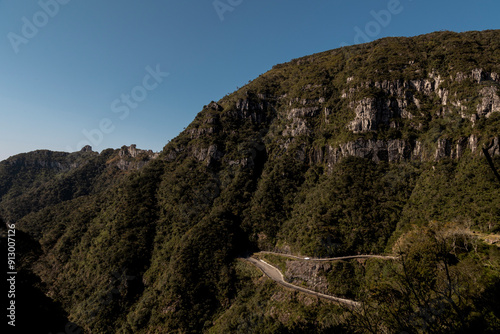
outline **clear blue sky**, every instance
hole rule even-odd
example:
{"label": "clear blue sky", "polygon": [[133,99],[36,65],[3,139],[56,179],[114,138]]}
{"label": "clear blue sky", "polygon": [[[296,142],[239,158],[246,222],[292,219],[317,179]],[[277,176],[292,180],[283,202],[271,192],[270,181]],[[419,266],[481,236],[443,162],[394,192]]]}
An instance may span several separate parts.
{"label": "clear blue sky", "polygon": [[[187,126],[204,105],[221,98],[277,64],[310,54],[387,36],[413,36],[440,30],[461,31],[499,29],[500,0],[463,1],[395,0],[303,0],[219,0],[215,9],[213,0],[178,1],[152,0],[145,1],[133,0],[0,0],[0,161],[14,154],[40,149],[75,151],[88,141],[99,151],[109,147],[115,148],[135,143],[139,147],[158,151]],[[378,22],[372,14],[392,10],[390,17],[381,15]],[[148,73],[160,71],[154,76]],[[360,37],[359,30],[366,36]]]}

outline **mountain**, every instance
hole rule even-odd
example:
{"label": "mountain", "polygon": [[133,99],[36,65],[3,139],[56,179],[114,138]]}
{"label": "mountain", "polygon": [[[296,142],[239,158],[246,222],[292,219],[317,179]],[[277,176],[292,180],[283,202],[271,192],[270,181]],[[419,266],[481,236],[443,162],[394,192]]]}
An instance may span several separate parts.
{"label": "mountain", "polygon": [[[462,33],[440,32],[409,38],[386,38],[374,42],[332,50],[279,64],[235,92],[205,106],[188,127],[157,154],[131,146],[95,153],[88,147],[74,153],[39,151],[14,156],[0,163],[0,216],[6,223],[15,225],[24,246],[19,248],[18,271],[27,277],[19,289],[35,289],[40,297],[39,312],[53,308],[53,332],[64,332],[64,322],[87,333],[294,333],[465,332],[473,330],[492,334],[500,330],[500,252],[496,243],[500,227],[500,63],[500,30]],[[355,310],[276,285],[243,257],[254,254],[279,268],[288,280],[326,294],[358,300],[363,309]],[[284,258],[279,252],[320,258],[362,254],[393,255],[396,260],[367,259],[321,262]],[[279,254],[257,253],[269,250]]]}

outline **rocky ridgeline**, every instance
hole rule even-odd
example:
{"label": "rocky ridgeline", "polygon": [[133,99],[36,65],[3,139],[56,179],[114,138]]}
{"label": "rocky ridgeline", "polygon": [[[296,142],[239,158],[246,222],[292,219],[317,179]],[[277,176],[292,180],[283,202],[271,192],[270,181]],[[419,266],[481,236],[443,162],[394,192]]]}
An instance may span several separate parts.
{"label": "rocky ridgeline", "polygon": [[[4,163],[14,167],[31,168],[51,169],[57,172],[66,172],[84,166],[94,157],[97,157],[101,154],[93,151],[92,147],[87,145],[78,152],[71,153],[63,152],[56,152],[45,150],[40,150],[24,154],[20,154],[12,157],[4,161]],[[138,150],[134,144],[130,146],[124,146],[114,154],[107,162],[107,166],[115,166],[122,170],[128,171],[141,169],[150,161],[159,157],[159,153],[156,153],[151,150]]]}
{"label": "rocky ridgeline", "polygon": [[137,149],[135,143],[130,146],[124,146],[119,150],[118,155],[118,159],[112,159],[113,163],[121,170],[137,170],[142,168],[150,161],[159,157],[159,153],[156,153],[151,150],[147,150]]}
{"label": "rocky ridgeline", "polygon": [[[52,169],[62,173],[80,167],[86,163],[85,159],[77,159],[76,155],[65,152],[55,152],[47,150],[38,150],[36,151],[24,154],[20,154],[9,158],[1,162],[14,167],[31,168],[29,169],[35,168]],[[90,151],[86,147],[80,151],[84,154],[80,155],[89,157],[93,155],[97,155],[97,153]]]}

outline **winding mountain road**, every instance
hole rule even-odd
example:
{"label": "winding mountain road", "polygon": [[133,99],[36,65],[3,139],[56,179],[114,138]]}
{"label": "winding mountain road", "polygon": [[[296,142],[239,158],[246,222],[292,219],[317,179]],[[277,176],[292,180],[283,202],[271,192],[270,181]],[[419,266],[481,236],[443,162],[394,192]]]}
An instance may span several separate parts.
{"label": "winding mountain road", "polygon": [[311,261],[335,261],[355,259],[361,259],[374,258],[379,259],[394,260],[399,258],[397,257],[392,256],[374,255],[359,255],[347,256],[331,258],[316,258],[302,257],[289,254],[279,253],[266,251],[262,251],[256,254],[268,254],[282,256],[294,259],[304,260]]}
{"label": "winding mountain road", "polygon": [[357,308],[361,306],[361,303],[351,300],[336,297],[320,293],[298,286],[289,283],[285,281],[283,275],[280,270],[266,262],[249,256],[246,260],[254,265],[262,271],[263,273],[276,282],[286,287],[306,293],[312,295],[335,302],[353,308]]}

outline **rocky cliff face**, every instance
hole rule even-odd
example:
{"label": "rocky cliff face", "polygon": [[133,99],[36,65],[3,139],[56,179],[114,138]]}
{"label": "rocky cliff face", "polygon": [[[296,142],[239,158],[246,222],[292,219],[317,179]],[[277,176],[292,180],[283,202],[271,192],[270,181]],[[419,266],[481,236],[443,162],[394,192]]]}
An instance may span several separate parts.
{"label": "rocky cliff face", "polygon": [[[437,139],[436,149],[425,150],[421,141],[399,140],[401,139],[387,140],[368,140],[360,139],[341,144],[337,147],[327,146],[312,152],[311,160],[315,163],[326,163],[329,170],[343,158],[351,156],[369,159],[375,162],[379,162],[383,161],[392,163],[397,162],[413,160],[424,161],[432,160],[436,161],[445,158],[459,159],[467,150],[474,154],[482,154],[478,147],[478,138],[475,134],[468,137],[462,137],[457,140],[449,139]],[[494,137],[484,146],[488,151],[490,155],[500,155],[499,137]]]}
{"label": "rocky cliff face", "polygon": [[[199,121],[185,130],[191,139],[199,140],[216,136],[221,133],[236,134],[237,130],[230,123],[248,122],[258,128],[264,126],[265,138],[277,141],[284,151],[297,146],[297,158],[310,164],[324,164],[328,171],[343,158],[351,156],[393,163],[412,160],[421,161],[435,161],[445,158],[457,159],[467,152],[474,154],[482,154],[481,148],[486,147],[491,155],[499,155],[498,136],[482,136],[473,132],[477,123],[492,116],[500,111],[500,77],[498,73],[476,68],[467,73],[458,72],[446,77],[433,70],[421,79],[369,81],[354,85],[355,77],[348,77],[338,98],[344,103],[340,111],[327,104],[333,97],[323,96],[312,99],[291,98],[288,94],[273,96],[269,94],[255,94],[250,97],[247,91],[245,98],[239,98],[232,107],[224,106],[223,101],[205,106],[206,112]],[[197,160],[209,165],[218,161],[241,165],[252,165],[248,158],[234,159],[226,156],[226,149],[220,144],[208,143],[170,149],[166,156],[172,161],[181,152],[187,152]],[[350,115],[342,127],[348,139],[334,144],[329,143],[307,147],[301,144],[318,138],[318,132],[324,131],[341,112]],[[398,134],[405,131],[413,134],[408,138],[393,138],[379,135],[390,130]],[[461,135],[450,134],[452,125],[467,128]],[[465,93],[460,85],[468,82],[469,91]],[[328,85],[315,85],[316,89],[327,90]],[[437,132],[429,138],[429,131]],[[442,124],[434,129],[432,124]],[[460,124],[453,125],[450,120]]]}
{"label": "rocky cliff face", "polygon": [[321,293],[328,293],[328,282],[325,275],[332,270],[332,266],[327,263],[318,263],[299,261],[287,261],[286,263],[287,269],[285,273],[285,279],[293,284],[299,285],[306,284],[308,288]]}
{"label": "rocky cliff face", "polygon": [[[355,113],[355,119],[349,123],[349,129],[357,134],[377,130],[381,125],[385,126],[396,127],[396,123],[391,121],[396,118],[411,119],[420,114],[428,112],[417,97],[417,93],[421,93],[423,97],[433,102],[432,109],[437,111],[436,115],[441,116],[456,112],[463,118],[475,121],[483,117],[488,117],[494,112],[500,111],[500,101],[499,94],[500,76],[496,73],[488,73],[480,69],[473,69],[469,75],[458,73],[455,77],[451,76],[445,80],[439,75],[433,72],[425,79],[404,81],[404,80],[376,82],[366,82],[364,86],[350,89],[349,93],[343,92],[342,98],[352,99],[355,93],[363,88],[376,88],[383,97],[379,98],[365,98],[361,100],[350,102],[350,107]],[[488,86],[480,89],[479,94],[461,99],[457,96],[457,91],[450,97],[450,89],[443,87],[463,82],[465,80],[471,80],[478,84],[487,84]],[[478,101],[476,109],[467,110],[466,103],[472,100]],[[408,109],[412,105],[416,107],[413,112]],[[418,129],[422,124],[411,124]]]}
{"label": "rocky cliff face", "polygon": [[[463,99],[458,98],[456,91],[451,97],[449,89],[441,87],[446,80],[433,72],[426,79],[406,81],[400,80],[396,81],[370,82],[365,83],[365,88],[376,88],[383,97],[375,98],[364,98],[360,100],[350,102],[349,107],[354,111],[355,117],[347,126],[354,133],[365,133],[375,131],[383,127],[398,128],[397,122],[401,120],[408,120],[408,125],[416,130],[421,130],[422,124],[418,122],[411,122],[414,118],[424,116],[430,112],[435,111],[433,118],[438,119],[456,113],[464,120],[470,120],[473,128],[477,121],[486,118],[500,111],[499,94],[500,75],[496,73],[488,73],[481,69],[474,69],[468,74],[458,73],[455,78],[451,76],[448,80],[448,85],[470,79],[479,84],[486,81],[491,86],[480,88],[478,96],[474,96]],[[371,159],[376,162],[381,161],[396,162],[404,160],[438,160],[446,157],[459,158],[468,150],[475,154],[478,150],[478,136],[473,134],[467,137],[437,139],[435,147],[426,149],[421,140],[367,140],[361,139],[341,144],[337,147],[327,146],[324,151],[316,154],[316,162],[324,161],[330,165],[347,156],[354,156]],[[489,138],[484,145],[492,155],[498,154],[498,137]],[[434,101],[429,111],[417,97],[417,93],[421,93],[428,100]],[[349,99],[360,88],[356,88],[342,94],[343,98]],[[464,107],[471,99],[475,104],[470,108]],[[415,107],[412,112],[408,109],[411,105]]]}
{"label": "rocky cliff face", "polygon": [[[473,120],[483,117],[489,118],[494,112],[500,112],[500,98],[498,92],[499,91],[498,87],[492,86],[481,89],[480,93],[481,97],[481,101],[477,107],[477,113]],[[498,83],[498,79],[494,81]]]}

